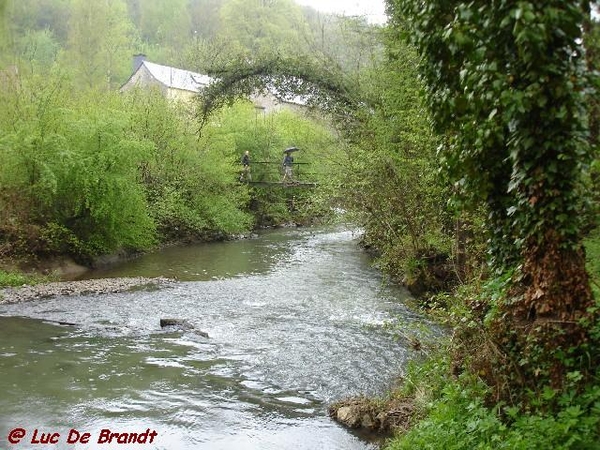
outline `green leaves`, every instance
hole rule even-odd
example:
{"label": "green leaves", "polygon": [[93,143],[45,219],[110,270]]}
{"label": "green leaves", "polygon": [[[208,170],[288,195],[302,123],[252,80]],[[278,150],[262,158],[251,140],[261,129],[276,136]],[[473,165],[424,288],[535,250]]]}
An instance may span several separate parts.
{"label": "green leaves", "polygon": [[[490,261],[494,275],[514,273],[505,296],[498,299],[496,315],[489,323],[495,340],[501,343],[503,352],[522,366],[517,373],[507,366],[490,382],[508,399],[520,398],[528,401],[527,386],[534,391],[543,380],[560,389],[571,382],[564,375],[572,368],[591,378],[594,364],[583,365],[585,347],[589,344],[592,361],[600,361],[600,344],[578,320],[583,316],[592,324],[599,316],[589,308],[594,304],[581,251],[581,241],[588,195],[584,185],[592,155],[589,144],[588,115],[597,74],[587,71],[582,33],[587,2],[550,0],[539,1],[501,0],[495,2],[431,0],[423,11],[423,1],[397,0],[396,5],[404,17],[396,17],[410,27],[412,40],[422,55],[420,71],[427,85],[427,99],[436,130],[444,139],[440,159],[464,204],[473,208],[484,206],[489,212],[488,221]],[[579,359],[561,360],[560,350],[572,349]]]}
{"label": "green leaves", "polygon": [[69,253],[82,259],[124,248],[140,250],[152,247],[159,239],[185,237],[203,237],[215,233],[220,234],[246,231],[252,222],[251,216],[244,211],[248,198],[244,188],[237,183],[227,155],[230,149],[212,149],[210,143],[198,141],[194,124],[184,119],[184,113],[161,97],[136,93],[126,97],[118,94],[74,93],[61,78],[23,77],[19,89],[0,92],[5,107],[0,112],[0,157],[3,162],[0,172],[0,234],[9,251],[30,251],[38,253]]}
{"label": "green leaves", "polygon": [[[501,207],[492,216],[494,220],[507,221],[525,238],[544,231],[538,224],[554,224],[569,235],[573,229],[557,211],[573,201],[579,193],[576,181],[587,161],[581,158],[585,140],[584,82],[580,43],[582,12],[577,2],[539,2],[505,0],[487,8],[477,2],[428,2],[427,10],[421,10],[417,2],[407,1],[398,2],[400,10],[412,18],[411,24],[412,38],[424,56],[421,68],[428,85],[428,98],[437,130],[444,135],[452,137],[452,146],[448,140],[443,152],[445,168],[452,178],[460,180],[460,194],[464,195],[474,204],[484,200],[492,208]],[[504,248],[504,252],[518,259],[519,253],[505,227],[499,223],[491,244]],[[570,198],[566,203],[544,194],[556,190]],[[532,208],[529,198],[536,197],[536,207]],[[532,214],[542,214],[546,217],[532,218]],[[544,206],[546,200],[552,203],[552,208]]]}

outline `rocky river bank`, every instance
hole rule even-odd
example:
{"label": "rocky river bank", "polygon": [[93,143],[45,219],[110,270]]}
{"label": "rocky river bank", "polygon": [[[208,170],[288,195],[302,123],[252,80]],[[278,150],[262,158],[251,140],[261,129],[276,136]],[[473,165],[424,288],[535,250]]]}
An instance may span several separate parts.
{"label": "rocky river bank", "polygon": [[97,294],[121,292],[134,289],[147,288],[153,289],[163,287],[173,283],[173,280],[162,277],[153,278],[141,277],[133,277],[131,278],[110,278],[92,279],[73,281],[62,281],[45,283],[33,285],[25,285],[18,287],[12,287],[0,289],[0,304],[5,303],[15,303],[57,296],[74,295]]}

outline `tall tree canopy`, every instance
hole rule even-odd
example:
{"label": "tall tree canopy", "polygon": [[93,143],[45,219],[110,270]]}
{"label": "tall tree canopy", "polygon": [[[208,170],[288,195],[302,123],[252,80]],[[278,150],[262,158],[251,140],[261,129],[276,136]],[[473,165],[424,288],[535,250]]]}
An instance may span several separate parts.
{"label": "tall tree canopy", "polygon": [[280,0],[276,1],[264,0],[227,0],[221,9],[221,33],[229,39],[235,42],[240,48],[245,50],[247,58],[254,58],[258,55],[271,54],[275,52],[286,55],[297,54],[299,49],[305,48],[305,43],[302,38],[306,35],[308,29],[299,6],[290,0]]}
{"label": "tall tree canopy", "polygon": [[69,64],[73,65],[81,80],[89,86],[98,86],[115,87],[130,71],[129,63],[132,52],[133,29],[127,14],[126,6],[123,0],[109,0],[98,2],[90,2],[83,0],[73,0],[69,27],[67,56]]}

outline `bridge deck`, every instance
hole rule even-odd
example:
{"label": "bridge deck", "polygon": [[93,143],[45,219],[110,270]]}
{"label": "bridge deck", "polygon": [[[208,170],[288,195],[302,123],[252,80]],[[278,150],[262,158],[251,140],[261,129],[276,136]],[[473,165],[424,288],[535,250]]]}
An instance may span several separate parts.
{"label": "bridge deck", "polygon": [[279,182],[257,181],[248,181],[247,184],[258,186],[277,186],[289,188],[298,187],[316,187],[318,183],[297,181],[289,182]]}

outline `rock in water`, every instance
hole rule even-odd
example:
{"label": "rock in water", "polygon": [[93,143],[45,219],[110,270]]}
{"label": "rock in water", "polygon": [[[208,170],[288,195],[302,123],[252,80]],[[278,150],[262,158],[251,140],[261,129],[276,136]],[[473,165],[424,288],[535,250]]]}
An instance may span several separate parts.
{"label": "rock in water", "polygon": [[197,329],[185,319],[165,318],[160,318],[160,327],[162,328],[171,327],[178,330],[185,331],[193,331],[197,334],[206,338],[209,338],[208,333]]}
{"label": "rock in water", "polygon": [[170,327],[175,327],[187,329],[194,328],[187,321],[183,319],[165,318],[161,318],[160,321],[160,326],[161,328]]}

